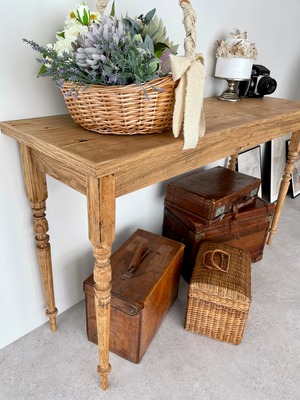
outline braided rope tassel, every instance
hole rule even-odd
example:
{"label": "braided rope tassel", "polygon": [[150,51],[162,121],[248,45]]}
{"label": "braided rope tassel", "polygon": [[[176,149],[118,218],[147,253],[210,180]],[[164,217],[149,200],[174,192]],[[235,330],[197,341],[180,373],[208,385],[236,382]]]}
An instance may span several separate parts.
{"label": "braided rope tassel", "polygon": [[100,15],[102,15],[107,5],[109,0],[98,0],[95,7],[97,11],[98,11]]}
{"label": "braided rope tassel", "polygon": [[183,149],[195,148],[198,142],[198,138],[204,135],[205,131],[205,124],[203,108],[203,104],[204,86],[206,73],[203,63],[203,57],[199,54],[195,54],[196,32],[195,28],[196,16],[189,0],[180,0],[179,3],[183,11],[184,19],[184,24],[186,32],[186,37],[184,42],[185,56],[180,56],[170,55],[172,76],[175,81],[180,79],[175,95],[176,97],[173,118],[173,135],[178,138],[183,126],[184,144]]}

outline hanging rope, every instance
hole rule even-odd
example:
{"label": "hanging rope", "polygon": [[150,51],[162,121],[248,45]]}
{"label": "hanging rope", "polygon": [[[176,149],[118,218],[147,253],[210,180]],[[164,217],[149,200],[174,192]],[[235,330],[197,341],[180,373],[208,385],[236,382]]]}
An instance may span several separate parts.
{"label": "hanging rope", "polygon": [[180,80],[175,92],[175,105],[173,117],[173,135],[178,137],[183,127],[184,143],[184,149],[195,148],[198,142],[198,138],[204,135],[205,131],[205,124],[203,108],[203,104],[204,86],[206,73],[203,63],[203,57],[199,54],[195,54],[196,34],[195,26],[196,16],[189,0],[178,0],[183,11],[184,21],[183,21],[186,33],[186,37],[184,42],[185,56],[179,56],[171,55],[170,58],[172,75],[175,81]]}
{"label": "hanging rope", "polygon": [[100,15],[102,15],[106,7],[109,0],[97,0],[96,7],[95,7],[97,11],[98,11]]}

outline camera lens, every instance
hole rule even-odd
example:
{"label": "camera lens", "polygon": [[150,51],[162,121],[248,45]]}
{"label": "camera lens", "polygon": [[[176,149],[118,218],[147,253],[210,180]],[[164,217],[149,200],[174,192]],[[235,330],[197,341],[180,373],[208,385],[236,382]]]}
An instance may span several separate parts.
{"label": "camera lens", "polygon": [[271,94],[275,91],[277,87],[277,83],[276,80],[270,77],[262,77],[259,82],[257,88],[257,92],[261,95],[267,95]]}

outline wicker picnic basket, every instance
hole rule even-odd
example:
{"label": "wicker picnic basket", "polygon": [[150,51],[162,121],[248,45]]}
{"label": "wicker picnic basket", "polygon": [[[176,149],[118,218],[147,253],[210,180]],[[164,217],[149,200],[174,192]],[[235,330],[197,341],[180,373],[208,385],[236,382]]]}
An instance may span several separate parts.
{"label": "wicker picnic basket", "polygon": [[[173,81],[171,73],[164,77],[155,79],[140,86],[134,84],[122,86],[113,86],[93,85],[89,86],[87,90],[79,90],[77,98],[68,95],[73,83],[65,83],[62,89],[65,102],[73,120],[84,128],[98,133],[123,135],[161,133],[172,129],[172,123],[175,99],[175,90],[177,83]],[[102,14],[109,0],[98,0],[96,8]],[[144,89],[146,90],[150,100],[145,97]],[[181,3],[188,0],[180,0]],[[156,87],[163,90],[155,90]]]}
{"label": "wicker picnic basket", "polygon": [[238,344],[241,342],[249,310],[251,299],[251,257],[249,253],[237,248],[221,243],[208,242],[203,242],[198,253],[188,292],[188,301],[185,319],[185,329],[189,331],[233,344]]}

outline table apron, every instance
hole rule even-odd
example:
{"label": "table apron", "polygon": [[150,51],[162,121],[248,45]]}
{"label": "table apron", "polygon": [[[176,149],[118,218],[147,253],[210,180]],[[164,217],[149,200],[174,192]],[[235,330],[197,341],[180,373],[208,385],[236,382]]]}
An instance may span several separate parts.
{"label": "table apron", "polygon": [[[273,139],[292,132],[290,123],[287,127],[283,122],[281,131],[275,126],[273,131],[269,129],[264,130],[263,127],[258,127],[245,131],[241,140],[241,133],[234,129],[217,134],[214,133],[205,135],[196,149],[178,152],[178,150],[171,147],[160,153],[154,150],[147,153],[147,157],[143,157],[143,154],[127,159],[125,163],[114,164],[96,167],[93,175],[96,177],[111,175],[115,175],[116,191],[116,198],[156,183],[161,182],[192,170],[227,157],[233,154],[238,153]],[[55,159],[37,150],[32,149],[33,160],[41,171],[85,195],[87,194],[86,184],[87,174],[83,167],[81,171],[78,166]]]}
{"label": "table apron", "polygon": [[32,149],[32,157],[38,168],[40,170],[44,173],[63,183],[77,191],[85,195],[87,191],[86,186],[86,173],[78,170],[71,166],[50,157],[36,150]]}

